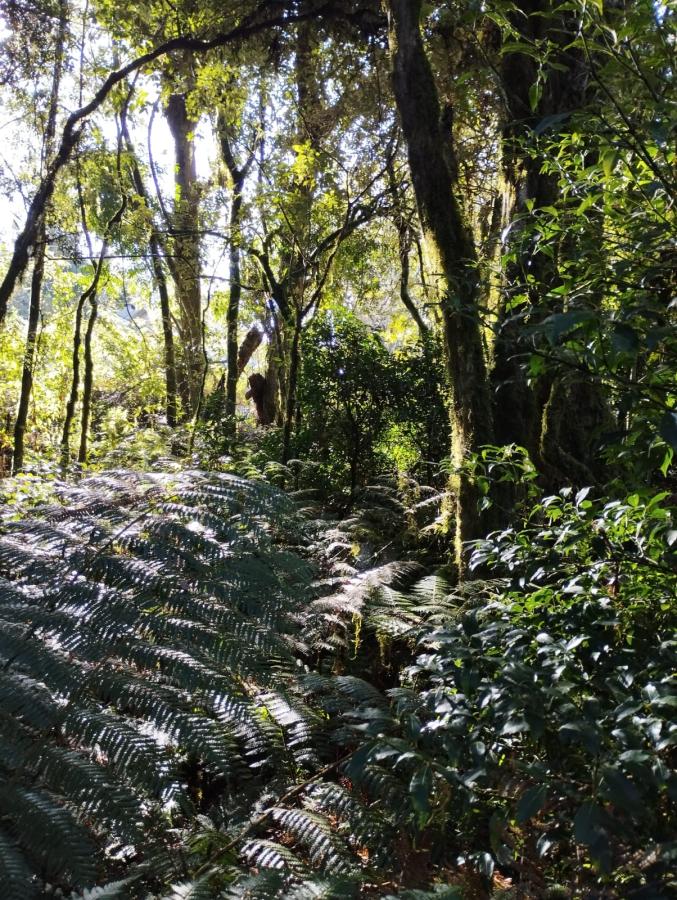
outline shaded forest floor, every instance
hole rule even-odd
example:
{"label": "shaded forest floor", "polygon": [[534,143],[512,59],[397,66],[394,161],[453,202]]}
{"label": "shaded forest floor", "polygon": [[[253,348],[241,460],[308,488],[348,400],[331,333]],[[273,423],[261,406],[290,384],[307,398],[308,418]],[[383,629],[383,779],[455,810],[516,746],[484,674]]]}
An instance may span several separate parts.
{"label": "shaded forest floor", "polygon": [[[413,558],[396,560],[377,542],[405,511],[388,491],[369,490],[350,516],[330,522],[299,513],[298,502],[265,482],[197,471],[144,475],[118,469],[71,483],[27,479],[4,482],[0,552],[0,711],[3,878],[15,898],[42,896],[50,883],[70,897],[345,897],[367,895],[409,897],[668,897],[674,885],[675,777],[670,765],[675,742],[674,582],[665,553],[672,522],[660,499],[597,504],[585,491],[548,499],[536,524],[495,534],[476,549],[476,562],[490,576],[457,585]],[[103,894],[81,891],[115,881]],[[638,551],[626,556],[630,531]]]}

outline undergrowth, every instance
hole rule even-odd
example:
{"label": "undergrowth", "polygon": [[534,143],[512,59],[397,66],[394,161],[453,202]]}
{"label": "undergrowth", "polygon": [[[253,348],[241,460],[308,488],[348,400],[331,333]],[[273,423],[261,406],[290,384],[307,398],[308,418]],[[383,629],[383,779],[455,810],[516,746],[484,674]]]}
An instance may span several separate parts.
{"label": "undergrowth", "polygon": [[416,506],[383,484],[366,490],[348,516],[327,521],[302,497],[306,513],[266,481],[193,471],[159,475],[112,471],[69,484],[34,478],[5,482],[0,545],[0,884],[14,897],[127,898],[486,897],[521,898],[570,897],[667,898],[675,887],[677,781],[672,770],[676,733],[674,528],[666,494],[597,504],[585,490],[535,502],[524,526],[492,534],[474,550],[475,578],[455,587],[403,542],[386,551],[388,529],[398,530]]}

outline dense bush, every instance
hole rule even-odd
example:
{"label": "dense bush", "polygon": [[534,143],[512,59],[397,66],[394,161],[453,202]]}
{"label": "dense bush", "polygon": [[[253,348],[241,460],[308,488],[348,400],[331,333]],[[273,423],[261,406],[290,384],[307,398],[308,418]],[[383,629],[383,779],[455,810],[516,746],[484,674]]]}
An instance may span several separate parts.
{"label": "dense bush", "polygon": [[450,897],[515,887],[514,897],[541,897],[562,883],[572,896],[668,897],[674,881],[677,784],[670,764],[676,742],[674,531],[666,496],[631,495],[625,502],[594,502],[587,491],[564,492],[535,504],[525,526],[495,533],[476,547],[472,564],[491,575],[452,589],[443,577],[429,576],[407,588],[417,567],[391,563],[363,574],[345,565],[330,531],[321,581],[303,558],[312,538],[282,495],[264,484],[193,472],[171,476],[133,476],[119,472],[88,479],[77,488],[31,479],[10,483],[0,542],[0,580],[2,877],[16,898],[86,888],[118,877],[102,897],[349,897],[371,892],[408,897],[407,889],[448,885]]}
{"label": "dense bush", "polygon": [[295,454],[303,459],[312,458],[317,477],[324,486],[344,485],[352,499],[357,488],[384,473],[426,474],[446,451],[448,436],[448,419],[442,398],[443,385],[429,355],[431,348],[419,345],[400,350],[389,350],[378,336],[354,314],[344,310],[336,310],[317,316],[305,333],[299,389],[299,424],[295,441]]}
{"label": "dense bush", "polygon": [[462,861],[491,877],[496,868],[519,884],[518,896],[544,896],[557,883],[567,886],[566,896],[590,896],[596,887],[612,896],[666,898],[677,885],[677,781],[671,763],[677,741],[675,665],[675,531],[665,494],[643,499],[633,494],[626,502],[593,503],[585,490],[574,496],[566,492],[535,505],[528,528],[494,534],[474,552],[474,567],[489,565],[494,579],[452,593],[442,579],[426,579],[407,593],[381,587],[367,595],[362,613],[384,642],[416,641],[417,661],[403,668],[400,685],[389,691],[389,702],[364,684],[350,689],[353,706],[344,704],[339,739],[359,742],[346,770],[354,785],[371,797],[393,827],[406,829],[412,847],[427,848],[424,868]]}

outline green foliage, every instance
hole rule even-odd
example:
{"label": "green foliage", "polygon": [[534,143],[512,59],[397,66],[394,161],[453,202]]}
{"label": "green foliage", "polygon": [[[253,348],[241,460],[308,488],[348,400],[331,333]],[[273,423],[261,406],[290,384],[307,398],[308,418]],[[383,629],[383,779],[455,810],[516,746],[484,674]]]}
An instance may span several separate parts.
{"label": "green foliage", "polygon": [[[670,98],[674,90],[674,10],[644,2],[602,8],[602,4],[572,4],[570,9],[581,24],[567,51],[585,61],[591,84],[579,108],[566,108],[534,122],[518,143],[524,159],[541,173],[543,198],[529,198],[511,233],[512,246],[503,259],[504,268],[516,276],[511,286],[509,327],[520,322],[520,343],[528,376],[537,390],[555,379],[565,386],[578,419],[559,432],[557,441],[575,456],[593,456],[601,448],[605,464],[626,484],[638,485],[659,473],[668,477],[675,449],[673,411],[676,402],[674,374],[676,364],[674,282],[675,127]],[[558,71],[546,72],[559,51],[559,37],[553,34],[534,42],[504,45],[503,54],[529,54],[538,61],[540,90],[547,89],[547,78],[557,79]],[[609,471],[594,469],[602,481]],[[569,470],[568,480],[581,481]]]}
{"label": "green foliage", "polygon": [[134,476],[120,470],[70,486],[56,483],[51,502],[38,504],[28,519],[5,514],[0,542],[0,652],[3,662],[0,696],[2,878],[24,885],[26,873],[64,888],[85,887],[98,881],[107,856],[125,858],[160,845],[190,816],[223,803],[233,827],[260,795],[286,782],[280,766],[285,758],[301,770],[314,760],[309,742],[316,717],[287,695],[299,645],[296,618],[311,579],[308,565],[273,542],[273,533],[295,534],[289,501],[269,488],[226,476]]}
{"label": "green foliage", "polygon": [[431,356],[432,347],[421,346],[390,352],[379,338],[355,315],[345,310],[332,310],[315,318],[304,334],[303,353],[298,397],[301,416],[296,438],[296,453],[302,458],[312,458],[315,468],[315,485],[326,489],[331,485],[345,485],[354,499],[356,488],[385,473],[419,474],[428,472],[426,466],[436,461],[446,450],[447,418],[442,399],[442,385]]}
{"label": "green foliage", "polygon": [[[485,362],[504,362],[493,419],[511,419],[499,388],[524,389],[534,414],[514,410],[518,445],[474,447],[450,469],[444,364],[465,347],[439,345],[440,301],[423,247],[388,85],[382,3],[336,4],[331,16],[287,28],[259,26],[286,4],[181,2],[173,5],[96,0],[68,30],[68,71],[58,118],[75,105],[80,65],[84,100],[121,60],[179,35],[197,40],[146,66],[129,99],[129,127],[142,176],[159,191],[147,204],[133,201],[127,148],[118,156],[113,137],[130,84],[121,82],[89,122],[46,207],[47,258],[27,440],[30,474],[0,484],[0,888],[10,897],[157,898],[541,897],[668,898],[677,887],[675,744],[676,552],[674,455],[676,447],[674,8],[663,3],[424,3],[422,32],[441,101],[453,187],[473,235]],[[159,123],[170,92],[183,93],[198,136],[194,263],[202,262],[206,394],[225,362],[229,240],[222,223],[233,208],[232,181],[209,163],[211,111],[218,106],[240,164],[254,153],[242,205],[240,327],[262,321],[267,336],[254,367],[274,345],[284,404],[294,315],[303,313],[303,342],[291,450],[283,465],[281,429],[224,437],[219,395],[204,403],[196,432],[164,425],[164,335],[148,253],[152,228],[166,269],[181,383],[186,360],[176,253],[191,235],[175,227],[173,169],[186,176],[191,162],[159,155],[153,172],[146,147],[154,101]],[[2,2],[0,16],[10,27],[0,81],[6,156],[0,187],[15,209],[31,196],[45,167],[41,145],[51,72],[55,5]],[[93,466],[135,466],[148,476],[118,469],[68,485],[51,470],[70,382],[73,309],[92,276],[84,251],[80,199],[95,252],[123,191],[131,195],[101,275],[90,449]],[[444,567],[449,477],[467,484],[500,529],[473,544],[469,581],[455,585]],[[6,473],[23,359],[30,268],[0,334],[0,476]],[[256,39],[206,53],[202,41],[239,26],[256,29]],[[236,475],[178,471],[175,455],[195,455]],[[465,308],[451,307],[458,326],[446,338],[463,342]],[[410,303],[425,311],[419,345]]]}
{"label": "green foliage", "polygon": [[582,893],[599,883],[623,896],[667,896],[674,887],[675,829],[677,822],[677,784],[670,762],[677,736],[673,715],[677,696],[674,678],[677,576],[675,572],[673,514],[665,494],[610,503],[593,502],[587,490],[546,499],[535,507],[526,528],[496,533],[477,545],[472,566],[489,568],[498,581],[472,584],[472,594],[454,591],[436,578],[409,590],[375,589],[361,609],[368,625],[389,638],[415,642],[419,654],[386,698],[350,682],[333,686],[351,702],[337,701],[343,718],[338,739],[359,744],[345,772],[396,827],[406,827],[416,840],[428,840],[438,854],[455,853],[484,874],[522,871],[526,859],[536,886],[575,882]]}

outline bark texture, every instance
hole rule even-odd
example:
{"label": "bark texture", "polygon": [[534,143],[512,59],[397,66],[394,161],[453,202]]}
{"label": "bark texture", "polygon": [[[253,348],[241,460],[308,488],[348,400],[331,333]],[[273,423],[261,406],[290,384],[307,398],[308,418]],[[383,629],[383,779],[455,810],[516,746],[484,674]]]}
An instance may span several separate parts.
{"label": "bark texture", "polygon": [[200,195],[197,178],[194,148],[194,133],[198,123],[189,115],[186,93],[175,93],[170,96],[165,109],[166,118],[173,138],[175,151],[175,197],[172,221],[173,272],[175,283],[176,302],[179,308],[181,340],[180,371],[183,384],[184,413],[188,418],[196,412],[199,401],[203,376],[201,274],[200,245]]}
{"label": "bark texture", "polygon": [[[538,62],[528,53],[512,52],[502,55],[501,76],[506,108],[502,142],[502,159],[509,246],[517,249],[516,260],[505,272],[506,286],[496,342],[492,378],[495,394],[495,422],[497,443],[517,443],[526,447],[540,470],[545,488],[556,490],[564,483],[592,483],[595,479],[595,436],[610,425],[609,409],[596,384],[583,385],[557,373],[542,376],[534,389],[528,385],[523,368],[524,355],[529,351],[521,318],[506,310],[505,302],[519,292],[527,295],[528,307],[539,307],[541,314],[562,312],[561,304],[552,302],[546,311],[547,294],[560,283],[558,264],[576,251],[564,236],[556,256],[537,251],[532,242],[524,247],[523,223],[541,208],[561,203],[557,176],[542,171],[542,158],[525,152],[524,143],[533,127],[548,117],[564,116],[559,127],[567,128],[566,116],[586,104],[589,82],[589,63],[579,49],[570,47],[577,24],[566,10],[559,9],[549,0],[527,0],[512,16],[512,22],[524,44],[550,43],[553,67],[549,68],[538,102],[532,109],[531,92],[539,77]],[[521,265],[522,258],[530,261],[528,270]]]}
{"label": "bark texture", "polygon": [[225,425],[227,436],[232,442],[236,436],[236,404],[238,380],[244,365],[241,366],[238,351],[238,332],[241,291],[241,258],[242,236],[241,226],[243,193],[246,178],[254,157],[252,151],[244,165],[240,167],[235,158],[229,134],[228,122],[224,113],[220,110],[217,127],[222,157],[231,178],[232,192],[229,225],[229,295],[227,311],[227,361],[225,401]]}
{"label": "bark texture", "polygon": [[388,17],[393,86],[402,128],[407,144],[410,171],[431,268],[436,279],[444,330],[447,366],[451,392],[452,457],[457,473],[454,484],[455,556],[460,573],[464,568],[464,543],[483,535],[487,524],[479,506],[480,497],[473,478],[465,471],[469,455],[494,439],[489,386],[484,356],[478,306],[479,292],[475,246],[455,192],[454,158],[448,135],[441,127],[438,93],[420,34],[421,0],[384,0]]}

